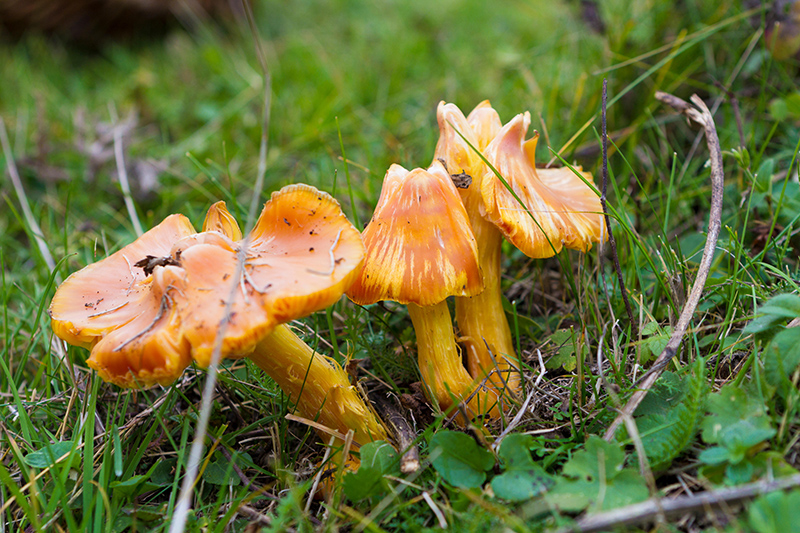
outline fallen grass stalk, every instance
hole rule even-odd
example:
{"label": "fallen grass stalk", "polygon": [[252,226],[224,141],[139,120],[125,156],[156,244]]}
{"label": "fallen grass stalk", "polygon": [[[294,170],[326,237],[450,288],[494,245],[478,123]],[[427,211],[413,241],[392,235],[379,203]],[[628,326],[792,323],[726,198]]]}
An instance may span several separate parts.
{"label": "fallen grass stalk", "polygon": [[712,509],[722,508],[730,504],[752,499],[761,495],[800,486],[800,473],[775,480],[761,481],[735,487],[709,491],[675,498],[658,498],[585,517],[577,522],[573,527],[560,530],[559,533],[577,532],[588,533],[610,530],[618,527],[649,522],[662,511],[667,518],[689,513],[696,514]]}
{"label": "fallen grass stalk", "polygon": [[308,494],[306,504],[303,511],[308,514],[315,495],[319,486],[322,477],[324,472],[324,467],[328,462],[334,445],[336,441],[336,437],[332,435],[328,442],[328,446],[327,446],[318,471],[314,478],[314,480]]}
{"label": "fallen grass stalk", "polygon": [[288,420],[300,423],[317,430],[330,435],[340,440],[345,440],[346,436],[338,431],[310,419],[289,413],[284,416]]}
{"label": "fallen grass stalk", "polygon": [[143,229],[138,217],[135,205],[133,201],[124,158],[124,152],[122,134],[122,125],[119,124],[118,116],[113,103],[109,103],[109,111],[113,124],[114,150],[119,182],[123,193],[124,201],[137,237],[140,237],[143,233]]}
{"label": "fallen grass stalk", "polygon": [[546,373],[546,368],[543,361],[541,350],[537,349],[538,358],[540,371],[530,391],[516,415],[492,444],[492,450],[497,451],[503,439],[514,429],[520,424],[525,413],[527,412],[529,404],[532,399],[534,394],[538,389],[541,381]]}
{"label": "fallen grass stalk", "polygon": [[[173,515],[174,519],[170,525],[169,533],[183,533],[191,503],[191,498],[197,475],[211,411],[216,383],[218,365],[221,358],[222,343],[230,321],[235,292],[238,284],[234,282],[225,305],[225,317],[220,325],[217,339],[213,350],[203,394],[203,398],[194,438],[186,466],[186,471]],[[263,187],[266,172],[268,137],[272,95],[270,74],[266,69],[266,65],[262,64],[265,79],[262,123],[257,176],[254,186],[246,224],[247,236],[237,253],[237,271],[233,279],[240,279],[245,269],[245,264],[250,243],[250,230],[253,226]],[[256,33],[253,38],[258,42]]]}
{"label": "fallen grass stalk", "polygon": [[[51,272],[55,270],[56,264],[45,240],[41,229],[34,217],[18,172],[11,149],[4,120],[0,116],[0,141],[6,161],[6,166],[18,199],[22,208],[26,223],[36,242],[43,259]],[[56,277],[56,281],[60,284],[60,277]]]}
{"label": "fallen grass stalk", "polygon": [[696,107],[692,107],[688,102],[667,93],[657,92],[655,96],[659,100],[669,105],[683,114],[689,119],[703,126],[710,154],[712,195],[707,238],[695,281],[680,315],[674,331],[664,348],[650,369],[643,377],[637,390],[631,397],[604,435],[605,441],[611,441],[616,431],[627,416],[631,416],[647,394],[672,358],[676,354],[696,309],[709,274],[721,227],[724,181],[720,144],[713,118],[707,106],[697,95],[692,95],[691,100]]}

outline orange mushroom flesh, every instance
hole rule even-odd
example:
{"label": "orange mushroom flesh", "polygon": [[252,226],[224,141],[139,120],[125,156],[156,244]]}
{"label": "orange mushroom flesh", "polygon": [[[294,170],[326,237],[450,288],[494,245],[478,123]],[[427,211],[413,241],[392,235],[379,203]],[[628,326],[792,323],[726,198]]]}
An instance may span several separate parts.
{"label": "orange mushroom flesh", "polygon": [[[224,358],[249,357],[272,377],[298,407],[298,413],[342,434],[354,429],[356,444],[387,438],[384,428],[348,381],[346,372],[334,361],[314,352],[283,324],[334,303],[354,280],[363,259],[364,248],[357,230],[345,218],[337,202],[327,194],[305,185],[292,185],[272,194],[248,239],[242,240],[238,225],[221,202],[210,209],[202,233],[196,233],[183,215],[173,215],[129,246],[70,276],[58,289],[49,310],[55,333],[66,341],[92,350],[87,362],[103,379],[125,387],[171,384],[193,359],[201,366],[208,366],[217,343]],[[220,340],[216,337],[223,324],[227,334]]]}
{"label": "orange mushroom flesh", "polygon": [[[387,440],[387,435],[374,412],[350,384],[348,375],[334,359],[315,352],[286,325],[280,324],[267,336],[258,343],[248,357],[276,381],[281,388],[297,406],[297,412],[345,435],[352,428],[355,433],[355,443],[361,444],[375,440]],[[203,231],[217,231],[234,236],[241,233],[235,220],[226,209],[223,202],[218,202],[209,211],[203,226]],[[334,253],[335,239],[332,246],[319,251]],[[285,218],[278,212],[271,217],[273,221]],[[260,227],[268,227],[268,223],[260,220],[254,232]],[[341,260],[334,258],[332,268]],[[331,215],[322,214],[323,219]],[[312,269],[316,275],[320,272]],[[312,229],[309,234],[317,231]]]}
{"label": "orange mushroom flesh", "polygon": [[364,305],[383,300],[393,300],[407,305],[417,338],[419,369],[430,398],[444,410],[472,395],[467,405],[473,417],[496,409],[496,397],[479,392],[473,395],[477,383],[463,366],[456,342],[446,298],[452,295],[467,296],[479,293],[483,289],[476,248],[466,213],[451,178],[440,163],[436,162],[428,170],[416,169],[409,171],[398,165],[392,165],[387,172],[373,217],[363,233],[367,256],[360,275],[347,293],[354,302]]}
{"label": "orange mushroom flesh", "polygon": [[[483,101],[467,117],[453,104],[440,103],[437,112],[440,134],[434,157],[445,163],[449,172],[468,174],[472,179],[471,186],[460,191],[476,239],[485,288],[482,293],[469,297],[456,297],[456,320],[463,337],[470,372],[475,379],[487,376],[495,388],[516,394],[520,386],[519,364],[507,319],[502,305],[501,274],[501,244],[504,236],[525,254],[533,258],[552,257],[564,247],[586,251],[596,242],[605,241],[599,197],[584,181],[592,183],[592,174],[581,172],[583,180],[568,168],[536,169],[535,154],[538,133],[526,142],[524,138],[530,122],[529,113],[520,114],[504,126],[488,101]],[[520,204],[464,138],[488,160],[508,183],[524,205]]]}

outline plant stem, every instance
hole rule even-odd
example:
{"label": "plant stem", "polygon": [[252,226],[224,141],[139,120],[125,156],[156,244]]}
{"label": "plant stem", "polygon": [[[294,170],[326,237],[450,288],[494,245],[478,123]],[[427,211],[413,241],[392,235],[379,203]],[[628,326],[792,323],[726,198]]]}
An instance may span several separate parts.
{"label": "plant stem", "polygon": [[520,377],[517,358],[507,318],[502,304],[501,277],[501,244],[504,237],[495,226],[470,210],[468,210],[478,246],[479,260],[484,279],[484,291],[474,297],[456,297],[456,319],[462,336],[460,340],[466,348],[469,372],[475,380],[487,379],[487,384],[495,391],[508,390],[515,396],[520,391]]}
{"label": "plant stem", "polygon": [[[345,435],[351,428],[354,432],[354,441],[360,445],[375,440],[387,440],[387,434],[374,412],[350,383],[347,374],[335,360],[315,352],[288,327],[282,324],[257,345],[249,358],[270,376],[290,398],[297,407],[297,412],[302,416]],[[324,434],[323,439],[327,441],[328,436]]]}
{"label": "plant stem", "polygon": [[[493,416],[497,416],[496,398],[493,394],[478,393],[472,394],[475,387],[475,381],[463,366],[461,357],[456,344],[449,310],[445,300],[435,305],[422,307],[415,304],[408,304],[408,310],[417,336],[418,360],[421,376],[431,400],[437,403],[443,411],[449,411],[451,407],[461,401],[465,401],[471,418],[492,411]],[[466,422],[459,417],[458,421],[461,425]]]}

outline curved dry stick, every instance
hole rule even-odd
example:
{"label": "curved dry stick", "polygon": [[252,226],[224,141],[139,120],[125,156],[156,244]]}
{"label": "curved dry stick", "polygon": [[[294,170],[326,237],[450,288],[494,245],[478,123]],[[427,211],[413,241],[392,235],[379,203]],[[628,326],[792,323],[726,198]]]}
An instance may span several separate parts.
{"label": "curved dry stick", "polygon": [[679,317],[676,327],[667,344],[650,369],[642,378],[639,388],[631,397],[623,409],[605,433],[604,440],[610,441],[626,416],[631,416],[639,405],[672,358],[676,354],[701,297],[709,273],[721,227],[721,215],[723,198],[724,178],[722,167],[722,155],[713,117],[705,104],[696,94],[689,98],[696,108],[680,98],[661,92],[656,92],[656,98],[674,108],[692,120],[703,126],[710,154],[712,195],[707,238],[695,281]]}
{"label": "curved dry stick", "polygon": [[727,505],[742,501],[746,501],[771,492],[788,489],[800,486],[800,473],[791,476],[774,480],[761,481],[735,487],[713,490],[691,495],[672,498],[653,499],[585,517],[579,520],[573,527],[562,529],[559,533],[575,532],[590,533],[606,531],[623,526],[652,522],[657,515],[662,512],[668,517],[680,516],[689,513],[694,514],[707,511],[711,508],[723,508]]}

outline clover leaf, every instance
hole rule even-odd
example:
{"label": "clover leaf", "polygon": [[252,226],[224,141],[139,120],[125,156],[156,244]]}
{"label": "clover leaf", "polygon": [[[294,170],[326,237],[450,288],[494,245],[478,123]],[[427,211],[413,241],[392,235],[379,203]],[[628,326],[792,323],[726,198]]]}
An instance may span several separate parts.
{"label": "clover leaf", "polygon": [[348,473],[344,476],[343,485],[345,494],[351,501],[360,501],[370,497],[381,496],[387,492],[389,488],[388,482],[384,476],[399,473],[398,455],[393,447],[384,441],[375,441],[366,444],[360,448],[361,464],[358,471]]}
{"label": "clover leaf", "polygon": [[553,485],[553,478],[532,460],[530,451],[535,443],[534,439],[530,435],[518,434],[512,434],[505,437],[500,446],[498,454],[505,468],[505,472],[493,478],[491,482],[492,490],[497,497],[511,501],[524,501],[543,493],[547,488]]}
{"label": "clover leaf", "polygon": [[479,446],[472,438],[463,433],[452,431],[440,431],[432,437],[429,447],[433,466],[448,483],[461,488],[473,488],[481,486],[486,478],[486,472],[494,466],[495,461],[492,454]]}
{"label": "clover leaf", "polygon": [[584,450],[576,452],[563,468],[563,477],[558,478],[554,487],[547,495],[547,500],[562,510],[576,512],[591,507],[595,510],[606,510],[643,501],[648,498],[648,492],[644,479],[635,470],[623,468],[624,454],[617,444],[605,442],[595,435],[587,440]]}

